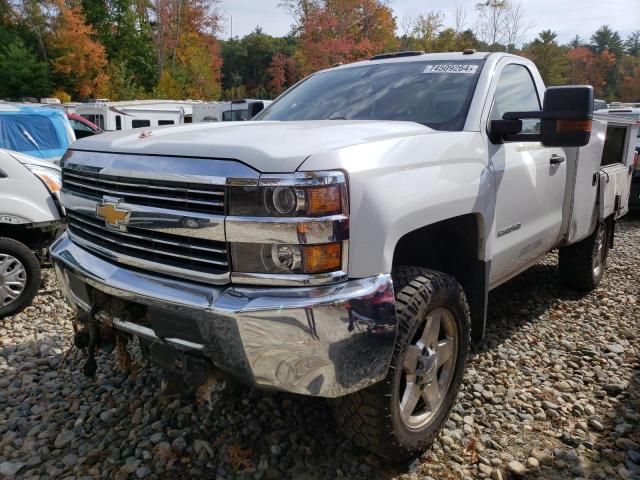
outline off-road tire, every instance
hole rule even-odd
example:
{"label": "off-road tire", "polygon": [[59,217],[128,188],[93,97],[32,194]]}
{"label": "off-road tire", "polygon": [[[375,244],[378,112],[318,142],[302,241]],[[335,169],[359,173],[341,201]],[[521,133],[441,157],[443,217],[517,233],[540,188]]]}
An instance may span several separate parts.
{"label": "off-road tire", "polygon": [[[338,427],[358,445],[374,452],[391,461],[401,461],[409,459],[430,445],[446,420],[455,401],[466,365],[470,340],[470,317],[468,304],[462,287],[452,276],[428,269],[412,267],[398,267],[393,273],[398,325],[398,332],[389,371],[384,380],[370,387],[331,401]],[[457,324],[458,345],[455,370],[448,390],[432,421],[419,431],[408,429],[400,417],[398,396],[399,382],[405,350],[422,324],[428,312],[439,307],[446,307],[453,312]]]}
{"label": "off-road tire", "polygon": [[[561,283],[567,287],[581,291],[590,291],[597,288],[603,276],[609,247],[609,229],[607,223],[600,223],[592,234],[586,238],[576,243],[563,247],[559,249],[559,275]],[[599,235],[604,235],[603,243],[601,266],[597,274],[594,269],[594,263],[598,254],[597,243]]]}
{"label": "off-road tire", "polygon": [[39,262],[35,254],[25,245],[11,238],[0,237],[0,254],[7,254],[17,259],[23,266],[26,272],[27,278],[25,287],[19,298],[5,306],[0,305],[0,318],[19,313],[30,304],[40,285],[41,281],[41,272]]}

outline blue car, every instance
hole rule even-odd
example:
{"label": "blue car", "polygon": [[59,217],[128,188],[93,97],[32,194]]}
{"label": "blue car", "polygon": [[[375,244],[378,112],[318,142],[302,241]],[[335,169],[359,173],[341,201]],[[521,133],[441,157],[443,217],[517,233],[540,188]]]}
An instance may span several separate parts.
{"label": "blue car", "polygon": [[58,163],[60,159],[71,143],[75,141],[75,136],[64,111],[53,108],[45,108],[36,105],[6,104],[0,103],[0,148],[16,151],[51,162]]}

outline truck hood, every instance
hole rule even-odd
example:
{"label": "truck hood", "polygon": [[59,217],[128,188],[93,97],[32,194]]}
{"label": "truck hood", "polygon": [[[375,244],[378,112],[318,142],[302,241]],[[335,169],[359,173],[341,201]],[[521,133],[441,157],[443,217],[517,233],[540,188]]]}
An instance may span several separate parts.
{"label": "truck hood", "polygon": [[430,133],[432,129],[417,123],[409,122],[386,121],[322,120],[318,121],[277,122],[268,121],[207,123],[120,131],[92,136],[78,141],[72,146],[72,150],[82,150],[121,153],[197,157],[239,160],[261,172],[274,173],[294,172],[305,159],[314,154],[358,144]]}

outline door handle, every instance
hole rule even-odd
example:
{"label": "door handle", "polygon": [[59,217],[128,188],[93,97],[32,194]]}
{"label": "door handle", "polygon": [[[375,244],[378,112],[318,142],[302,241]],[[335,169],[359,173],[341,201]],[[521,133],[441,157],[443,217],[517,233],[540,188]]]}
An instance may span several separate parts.
{"label": "door handle", "polygon": [[560,156],[556,154],[554,154],[550,157],[550,161],[549,159],[551,165],[559,165],[565,161],[565,157]]}

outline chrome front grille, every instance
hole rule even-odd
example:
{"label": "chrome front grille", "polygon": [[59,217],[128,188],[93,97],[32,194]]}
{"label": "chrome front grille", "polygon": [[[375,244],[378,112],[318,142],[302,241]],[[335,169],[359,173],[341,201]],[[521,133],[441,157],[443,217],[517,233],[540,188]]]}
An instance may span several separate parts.
{"label": "chrome front grille", "polygon": [[68,232],[74,243],[111,262],[127,267],[188,280],[214,284],[227,284],[230,280],[230,263],[225,232],[226,204],[229,185],[239,179],[243,182],[256,184],[259,174],[249,167],[233,160],[83,151],[69,149],[61,162],[63,182],[61,196],[68,215]]}
{"label": "chrome front grille", "polygon": [[223,215],[225,211],[225,186],[139,178],[124,177],[76,169],[66,168],[63,173],[63,188],[70,192],[101,199],[105,196],[117,197],[128,204],[167,208],[183,211]]}
{"label": "chrome front grille", "polygon": [[149,268],[166,274],[199,280],[205,279],[209,276],[216,277],[229,271],[227,247],[225,242],[183,236],[131,226],[125,231],[107,227],[104,222],[91,216],[68,210],[68,230],[76,242],[108,258],[134,267]]}

